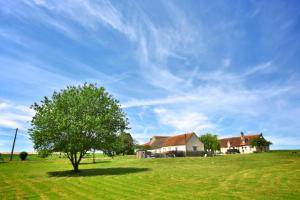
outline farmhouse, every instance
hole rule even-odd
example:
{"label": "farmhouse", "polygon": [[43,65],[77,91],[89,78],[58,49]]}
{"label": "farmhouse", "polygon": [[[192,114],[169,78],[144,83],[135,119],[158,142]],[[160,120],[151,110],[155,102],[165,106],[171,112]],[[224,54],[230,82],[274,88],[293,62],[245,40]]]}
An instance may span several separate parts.
{"label": "farmhouse", "polygon": [[149,148],[150,150],[149,151],[153,154],[162,154],[170,152],[182,153],[182,155],[195,155],[204,151],[204,147],[203,143],[199,140],[198,136],[194,133],[187,133],[183,134],[174,136],[153,136],[148,143],[145,143],[144,146]]}
{"label": "farmhouse", "polygon": [[242,131],[241,134],[239,137],[235,137],[225,138],[219,140],[220,144],[220,149],[222,153],[227,153],[228,150],[237,150],[241,153],[252,153],[258,151],[267,151],[269,150],[269,146],[262,147],[260,148],[256,147],[252,147],[251,144],[252,140],[258,138],[263,138],[263,134],[262,133],[250,135],[244,135],[244,133]]}

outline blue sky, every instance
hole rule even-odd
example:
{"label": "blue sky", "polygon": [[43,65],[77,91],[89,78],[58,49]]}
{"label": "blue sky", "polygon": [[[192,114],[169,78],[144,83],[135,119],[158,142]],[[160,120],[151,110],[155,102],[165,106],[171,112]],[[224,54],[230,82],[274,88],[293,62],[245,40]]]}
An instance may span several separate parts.
{"label": "blue sky", "polygon": [[103,86],[120,101],[129,118],[132,136],[141,143],[146,141],[153,135],[170,135],[193,131],[200,135],[206,132],[212,132],[222,137],[238,135],[242,131],[249,133],[263,132],[264,136],[273,142],[273,149],[300,148],[300,11],[299,1],[128,1],[56,1],[30,0],[18,1],[2,0],[0,7],[0,151],[10,151],[15,127],[20,128],[15,151],[32,151],[32,145],[27,134],[28,122],[35,113],[28,108],[32,103],[40,101],[43,96],[50,96],[53,92],[70,85],[77,85],[88,81]]}

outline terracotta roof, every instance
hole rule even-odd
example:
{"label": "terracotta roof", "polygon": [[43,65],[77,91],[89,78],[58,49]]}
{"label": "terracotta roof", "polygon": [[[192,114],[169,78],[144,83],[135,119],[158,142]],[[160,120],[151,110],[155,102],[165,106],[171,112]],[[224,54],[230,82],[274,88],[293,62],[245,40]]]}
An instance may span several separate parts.
{"label": "terracotta roof", "polygon": [[152,149],[161,148],[163,145],[165,141],[168,137],[166,136],[164,137],[152,137],[150,142],[150,146]]}
{"label": "terracotta roof", "polygon": [[150,146],[150,142],[146,142],[148,143],[143,144],[143,146]]}
{"label": "terracotta roof", "polygon": [[231,147],[236,147],[248,145],[251,145],[251,141],[254,139],[262,136],[262,133],[258,133],[260,134],[247,135],[236,137],[224,138],[219,140],[221,148],[227,148],[228,146],[228,142],[229,142]]}
{"label": "terracotta roof", "polygon": [[195,133],[187,133],[183,134],[174,136],[153,136],[150,141],[150,142],[145,143],[144,146],[149,146],[153,149],[161,148],[162,147],[172,146],[185,145],[186,143]]}
{"label": "terracotta roof", "polygon": [[193,136],[194,133],[185,133],[187,134],[183,134],[170,137],[166,139],[163,145],[163,147],[170,146],[172,146],[185,145],[189,139]]}

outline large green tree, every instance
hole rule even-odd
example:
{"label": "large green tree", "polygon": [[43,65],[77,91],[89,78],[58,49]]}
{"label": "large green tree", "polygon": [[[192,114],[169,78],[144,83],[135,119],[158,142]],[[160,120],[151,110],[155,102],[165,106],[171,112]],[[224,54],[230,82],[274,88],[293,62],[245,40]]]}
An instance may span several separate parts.
{"label": "large green tree", "polygon": [[200,136],[200,140],[204,145],[204,147],[205,151],[209,151],[213,152],[220,149],[220,145],[218,140],[217,135],[211,134],[212,133],[207,133],[205,134]]}
{"label": "large green tree", "polygon": [[111,149],[111,145],[115,143],[118,135],[128,128],[128,122],[125,114],[122,110],[119,102],[102,87],[98,87],[94,84],[86,84],[77,86],[69,86],[59,92],[54,92],[51,98],[46,97],[39,103],[34,103],[31,108],[35,110],[35,115],[32,119],[30,133],[31,138],[34,144],[34,148],[38,151],[57,152],[61,152],[65,153],[73,165],[74,171],[78,171],[78,167],[81,160],[89,150],[96,149],[105,151]]}

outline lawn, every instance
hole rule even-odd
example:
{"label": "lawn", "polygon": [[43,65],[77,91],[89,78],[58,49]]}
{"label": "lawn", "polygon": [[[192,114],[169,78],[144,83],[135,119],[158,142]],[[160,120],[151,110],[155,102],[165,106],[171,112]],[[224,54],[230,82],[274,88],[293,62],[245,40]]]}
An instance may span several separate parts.
{"label": "lawn", "polygon": [[137,160],[134,156],[117,157],[113,160],[99,155],[94,165],[91,158],[85,159],[81,165],[79,174],[74,174],[70,172],[72,168],[67,159],[52,157],[44,159],[31,155],[27,161],[18,161],[18,157],[11,162],[0,163],[0,199],[126,199],[130,200],[135,199],[257,199],[300,199],[300,152],[293,154],[289,151],[274,151],[274,152],[244,155],[233,155],[213,157],[175,158],[149,159]]}

